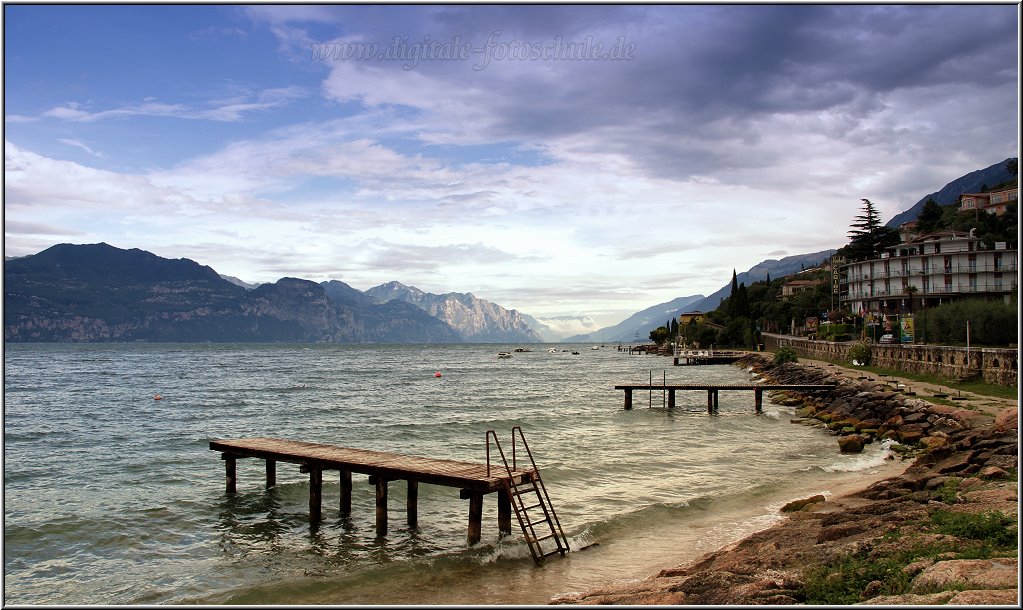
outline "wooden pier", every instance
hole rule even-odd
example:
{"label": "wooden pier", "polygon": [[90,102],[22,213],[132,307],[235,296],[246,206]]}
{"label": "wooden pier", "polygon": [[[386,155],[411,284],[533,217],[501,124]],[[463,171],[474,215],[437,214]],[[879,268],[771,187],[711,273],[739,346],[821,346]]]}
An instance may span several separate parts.
{"label": "wooden pier", "polygon": [[700,350],[684,350],[679,352],[673,358],[673,366],[694,365],[732,364],[736,362],[748,353],[744,351]]}
{"label": "wooden pier", "polygon": [[402,480],[407,481],[407,517],[409,528],[417,527],[418,483],[424,483],[459,488],[461,499],[469,499],[468,531],[467,538],[470,545],[481,540],[483,498],[488,493],[498,492],[498,528],[503,535],[511,532],[512,499],[508,490],[531,483],[539,476],[535,469],[506,469],[504,465],[492,467],[486,464],[420,457],[276,438],[250,438],[210,441],[209,449],[220,452],[225,464],[227,493],[235,493],[237,488],[236,461],[241,458],[257,458],[266,460],[266,488],[276,485],[276,462],[298,463],[302,472],[309,474],[309,500],[310,520],[315,523],[321,519],[322,471],[338,471],[340,482],[340,512],[343,517],[351,514],[352,473],[369,474],[369,483],[376,487],[376,530],[378,536],[386,536],[388,526],[387,493],[389,481]]}
{"label": "wooden pier", "polygon": [[675,391],[698,390],[707,391],[707,403],[708,413],[712,413],[718,410],[718,393],[723,390],[734,390],[753,391],[755,399],[755,413],[762,414],[763,392],[772,390],[813,391],[829,390],[834,388],[836,384],[688,384],[628,384],[616,385],[615,389],[624,390],[625,394],[624,410],[631,410],[633,406],[632,392],[636,390],[661,391],[667,391],[667,408],[675,408]]}

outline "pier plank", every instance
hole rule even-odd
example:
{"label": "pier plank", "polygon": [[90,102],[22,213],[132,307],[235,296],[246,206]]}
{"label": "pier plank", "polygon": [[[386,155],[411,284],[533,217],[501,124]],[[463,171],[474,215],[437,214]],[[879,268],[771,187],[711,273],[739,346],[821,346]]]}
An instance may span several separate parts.
{"label": "pier plank", "polygon": [[[345,471],[379,477],[388,480],[414,480],[420,482],[469,489],[486,493],[495,492],[502,488],[508,476],[503,467],[492,467],[488,476],[486,464],[453,460],[421,457],[302,441],[262,437],[258,438],[210,440],[210,448],[232,458],[249,457],[314,466],[321,469]],[[516,478],[529,477],[531,470],[515,470]]]}

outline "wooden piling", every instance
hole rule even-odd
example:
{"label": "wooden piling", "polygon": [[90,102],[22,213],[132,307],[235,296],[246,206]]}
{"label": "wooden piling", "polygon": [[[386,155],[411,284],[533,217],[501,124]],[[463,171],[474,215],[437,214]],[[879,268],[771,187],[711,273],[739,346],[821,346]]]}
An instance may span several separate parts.
{"label": "wooden piling", "polygon": [[225,462],[226,480],[226,492],[230,494],[236,493],[236,459],[234,455],[228,454],[222,454],[222,458]]}
{"label": "wooden piling", "polygon": [[268,458],[265,463],[266,480],[265,485],[268,490],[276,485],[276,461]]}
{"label": "wooden piling", "polygon": [[478,492],[472,492],[469,496],[469,503],[468,526],[467,541],[470,546],[480,542],[482,535],[482,522],[483,494]]}
{"label": "wooden piling", "polygon": [[322,469],[314,465],[309,467],[309,478],[310,482],[309,497],[309,517],[311,522],[317,522],[321,520],[322,498]]}
{"label": "wooden piling", "polygon": [[762,413],[763,395],[763,390],[759,388],[754,390],[755,400],[755,411],[758,415]]}
{"label": "wooden piling", "polygon": [[418,494],[418,481],[414,480],[407,480],[407,499],[406,503],[407,515],[407,524],[410,529],[415,530],[418,526],[417,516]]}
{"label": "wooden piling", "polygon": [[632,388],[625,388],[625,397],[624,410],[632,410],[633,406],[633,401]]}
{"label": "wooden piling", "polygon": [[339,473],[340,495],[339,508],[341,517],[347,517],[351,515],[352,497],[352,472],[342,468]]}
{"label": "wooden piling", "polygon": [[387,507],[387,481],[381,477],[376,477],[376,529],[377,537],[382,537],[386,536],[388,528]]}
{"label": "wooden piling", "polygon": [[498,524],[499,534],[504,535],[511,533],[511,516],[512,510],[510,497],[507,491],[503,489],[498,492]]}

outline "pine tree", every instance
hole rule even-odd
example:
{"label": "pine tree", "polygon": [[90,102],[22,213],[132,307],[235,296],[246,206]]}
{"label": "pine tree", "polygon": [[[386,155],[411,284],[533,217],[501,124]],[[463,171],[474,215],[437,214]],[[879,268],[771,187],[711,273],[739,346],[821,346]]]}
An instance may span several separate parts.
{"label": "pine tree", "polygon": [[855,218],[855,222],[851,224],[851,229],[848,235],[853,242],[863,237],[873,235],[879,230],[882,225],[879,214],[873,204],[869,199],[860,199],[863,203],[863,213]]}

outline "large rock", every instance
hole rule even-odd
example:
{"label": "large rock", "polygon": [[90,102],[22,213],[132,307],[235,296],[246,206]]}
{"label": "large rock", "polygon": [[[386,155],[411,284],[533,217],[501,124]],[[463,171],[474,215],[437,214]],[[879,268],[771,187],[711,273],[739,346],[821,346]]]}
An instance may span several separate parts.
{"label": "large rock", "polygon": [[995,429],[1001,431],[1010,431],[1018,429],[1018,408],[1013,407],[1000,412],[996,418],[994,424]]}
{"label": "large rock", "polygon": [[839,437],[838,442],[841,453],[859,453],[863,451],[866,439],[863,435],[857,434],[851,434],[845,436]]}
{"label": "large rock", "polygon": [[990,559],[956,560],[940,561],[922,571],[912,582],[912,590],[918,592],[955,586],[965,586],[971,589],[1015,589],[1017,585],[1018,558],[995,558]]}

